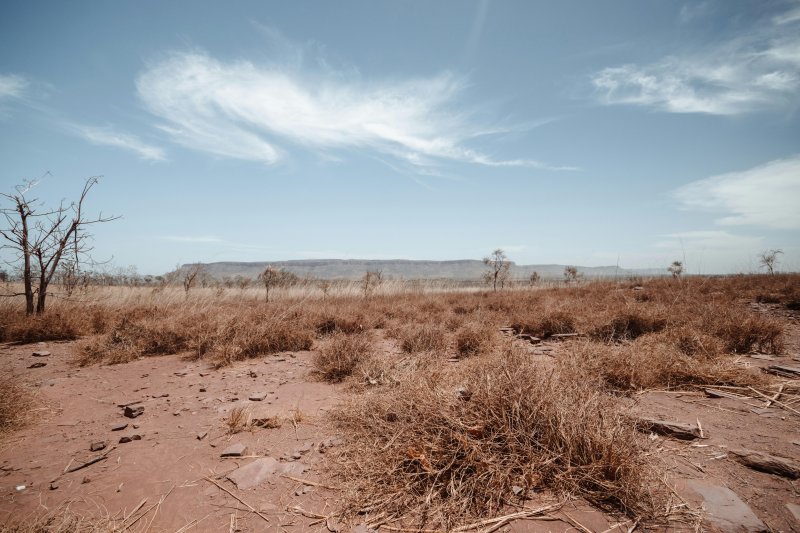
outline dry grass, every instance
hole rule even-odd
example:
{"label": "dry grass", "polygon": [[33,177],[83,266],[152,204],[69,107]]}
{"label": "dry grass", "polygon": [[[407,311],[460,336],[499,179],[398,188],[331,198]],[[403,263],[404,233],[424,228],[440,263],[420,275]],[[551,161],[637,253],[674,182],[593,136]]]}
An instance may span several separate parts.
{"label": "dry grass", "polygon": [[455,340],[457,355],[462,358],[479,355],[483,355],[489,353],[496,348],[498,337],[498,331],[496,327],[490,324],[478,322],[473,322],[466,325],[456,333]]}
{"label": "dry grass", "polygon": [[318,350],[314,357],[314,367],[321,377],[327,381],[334,383],[340,382],[353,373],[359,365],[365,364],[371,357],[374,349],[373,337],[366,333],[334,333],[327,343]]}
{"label": "dry grass", "polygon": [[351,515],[369,507],[371,514],[385,512],[388,517],[412,516],[423,525],[451,528],[472,518],[496,515],[516,497],[512,489],[516,486],[531,491],[580,496],[597,505],[642,518],[653,516],[660,502],[648,490],[650,475],[642,440],[611,397],[597,392],[590,384],[559,371],[545,370],[530,361],[530,357],[509,352],[498,358],[476,358],[458,373],[433,369],[390,388],[382,388],[354,398],[334,414],[339,432],[349,439],[335,462],[343,486],[349,487],[344,506]]}
{"label": "dry grass", "polygon": [[248,429],[250,422],[250,412],[244,407],[237,407],[232,409],[224,421],[227,428],[227,435],[233,435],[245,430]]}
{"label": "dry grass", "polygon": [[449,341],[449,333],[445,327],[436,322],[430,323],[421,323],[412,324],[402,327],[398,333],[401,348],[404,352],[414,354],[424,352],[439,352],[443,351],[448,347]]}
{"label": "dry grass", "polygon": [[0,437],[1,437],[24,426],[28,420],[30,415],[30,410],[33,403],[33,396],[29,389],[23,384],[19,376],[10,375],[0,378]]}
{"label": "dry grass", "polygon": [[15,517],[6,524],[0,524],[0,533],[106,533],[117,531],[118,523],[107,516],[91,516],[80,514],[70,509],[68,505],[64,505],[52,511],[44,514],[32,515],[24,518],[20,517]]}

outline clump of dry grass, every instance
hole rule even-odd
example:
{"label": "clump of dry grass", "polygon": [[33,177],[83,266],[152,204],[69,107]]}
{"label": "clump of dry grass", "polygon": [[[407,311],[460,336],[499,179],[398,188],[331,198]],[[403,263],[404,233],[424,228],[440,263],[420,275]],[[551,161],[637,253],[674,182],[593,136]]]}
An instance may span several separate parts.
{"label": "clump of dry grass", "polygon": [[14,517],[7,524],[0,524],[0,533],[106,533],[118,530],[118,522],[107,516],[84,516],[73,511],[65,504],[50,512],[39,515],[32,515],[25,517]]}
{"label": "clump of dry grass", "polygon": [[733,359],[725,356],[700,359],[684,354],[666,333],[656,333],[642,336],[630,344],[621,346],[594,342],[587,342],[574,346],[570,355],[559,361],[563,366],[572,368],[575,373],[598,378],[610,388],[621,391],[628,391],[659,388],[677,388],[689,385],[727,385],[750,386],[763,384],[767,379],[761,374],[736,364]]}
{"label": "clump of dry grass", "polygon": [[33,397],[31,393],[18,376],[9,375],[4,377],[0,378],[0,436],[20,428],[27,422],[30,413],[30,409],[33,402]]}
{"label": "clump of dry grass", "polygon": [[249,427],[250,422],[249,411],[244,407],[237,407],[232,409],[228,415],[224,420],[225,424],[227,427],[227,434],[233,435],[245,430]]}
{"label": "clump of dry grass", "polygon": [[17,317],[2,330],[2,340],[21,343],[28,343],[61,340],[75,340],[80,336],[81,332],[80,324],[76,317],[66,313],[55,311],[43,315],[26,317],[22,316]]}
{"label": "clump of dry grass", "polygon": [[667,326],[667,320],[656,310],[650,308],[646,309],[627,309],[614,313],[609,321],[595,328],[591,333],[592,337],[609,342],[635,339],[645,334],[661,331]]}
{"label": "clump of dry grass", "polygon": [[474,358],[455,373],[433,368],[393,387],[374,390],[350,400],[333,415],[339,431],[349,439],[334,462],[335,471],[348,489],[344,510],[352,515],[365,508],[388,517],[414,517],[424,525],[451,528],[466,520],[498,514],[508,501],[516,498],[512,487],[580,496],[599,506],[612,508],[633,516],[648,517],[655,512],[658,504],[648,488],[650,480],[643,442],[612,397],[600,393],[585,380],[577,380],[561,372],[544,370],[524,355],[508,352],[496,359]]}
{"label": "clump of dry grass", "polygon": [[715,335],[722,339],[725,343],[726,350],[732,353],[746,354],[754,350],[771,354],[778,354],[782,352],[784,346],[783,341],[783,325],[777,320],[759,315],[742,313],[735,310],[730,310],[726,312],[716,315],[713,326]]}
{"label": "clump of dry grass", "polygon": [[575,314],[571,311],[563,310],[546,311],[538,313],[527,311],[521,316],[515,317],[512,321],[512,327],[516,333],[521,333],[530,334],[542,338],[546,338],[556,334],[576,333],[577,323]]}
{"label": "clump of dry grass", "polygon": [[359,365],[363,364],[371,358],[374,347],[373,339],[369,334],[363,333],[348,334],[342,333],[335,333],[327,343],[315,354],[314,363],[315,370],[327,381],[334,383],[340,382],[353,373]]}
{"label": "clump of dry grass", "polygon": [[480,355],[490,352],[494,347],[498,337],[496,328],[491,324],[472,322],[465,326],[456,333],[455,340],[457,355],[462,358],[471,356]]}
{"label": "clump of dry grass", "polygon": [[423,352],[440,352],[447,349],[449,342],[449,335],[444,326],[434,323],[425,323],[421,324],[411,324],[401,328],[398,334],[401,348],[403,351],[411,354]]}

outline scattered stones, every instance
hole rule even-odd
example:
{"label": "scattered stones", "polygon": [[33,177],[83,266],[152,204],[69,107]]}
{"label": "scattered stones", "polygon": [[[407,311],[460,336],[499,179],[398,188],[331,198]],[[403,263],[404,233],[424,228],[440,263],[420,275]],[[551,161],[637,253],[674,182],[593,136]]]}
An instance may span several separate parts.
{"label": "scattered stones", "polygon": [[51,352],[42,350],[38,351],[34,351],[31,356],[38,357],[46,357],[51,355]]}
{"label": "scattered stones", "polygon": [[236,443],[229,447],[221,453],[221,457],[240,457],[247,454],[248,450],[247,447],[241,443]]}
{"label": "scattered stones", "polygon": [[703,480],[687,480],[687,486],[702,498],[704,507],[706,512],[705,519],[723,533],[763,532],[768,530],[764,523],[759,519],[748,505],[740,499],[738,495],[726,487],[713,485]]}
{"label": "scattered stones", "polygon": [[27,367],[27,368],[32,369],[45,367],[47,364],[48,363],[40,362],[36,362]]}
{"label": "scattered stones", "polygon": [[249,372],[249,377],[253,378],[257,378],[258,376],[258,375],[255,371],[251,370]]}
{"label": "scattered stones", "polygon": [[648,431],[662,435],[682,440],[693,440],[701,437],[700,429],[697,425],[678,422],[674,422],[647,418],[639,418],[636,425],[640,431]]}
{"label": "scattered stones", "polygon": [[249,396],[249,400],[252,401],[262,401],[267,397],[268,393],[266,392],[257,392],[259,393],[254,393]]}
{"label": "scattered stones", "polygon": [[779,457],[761,452],[745,449],[729,450],[729,457],[743,465],[756,470],[792,479],[796,479],[800,478],[800,463],[788,458]]}
{"label": "scattered stones", "polygon": [[196,436],[197,440],[203,440],[208,434],[208,432],[206,431],[201,431],[203,432],[199,432]]}
{"label": "scattered stones", "polygon": [[102,441],[97,441],[99,442],[92,442],[90,445],[90,451],[95,452],[100,451],[106,448],[106,442]]}
{"label": "scattered stones", "polygon": [[127,423],[122,423],[112,426],[111,431],[120,431],[125,429],[129,426],[128,425]]}
{"label": "scattered stones", "polygon": [[142,438],[141,436],[137,434],[133,434],[133,435],[121,437],[119,441],[120,444],[129,443],[129,442],[141,440]]}
{"label": "scattered stones", "polygon": [[124,407],[124,416],[128,418],[135,418],[143,414],[144,410],[144,406],[138,405],[129,405]]}

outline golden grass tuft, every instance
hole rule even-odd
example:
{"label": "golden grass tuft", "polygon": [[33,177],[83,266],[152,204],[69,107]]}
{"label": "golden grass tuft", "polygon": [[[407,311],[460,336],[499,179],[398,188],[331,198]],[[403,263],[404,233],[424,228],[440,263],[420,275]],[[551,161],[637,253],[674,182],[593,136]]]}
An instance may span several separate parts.
{"label": "golden grass tuft", "polygon": [[512,488],[583,497],[594,504],[641,518],[652,516],[662,503],[649,492],[650,474],[643,441],[612,397],[600,393],[584,380],[576,380],[563,372],[541,369],[526,355],[509,351],[497,358],[475,358],[453,373],[433,367],[390,388],[375,389],[352,399],[333,414],[338,430],[348,440],[333,463],[334,472],[349,489],[345,496],[345,512],[353,515],[366,508],[389,517],[410,516],[426,526],[450,528],[471,519],[495,515],[517,497]]}
{"label": "golden grass tuft", "polygon": [[334,333],[325,345],[318,350],[314,357],[314,367],[321,377],[327,381],[337,383],[342,381],[353,373],[359,365],[366,363],[372,356],[374,345],[372,337],[367,333],[355,333],[351,334],[341,333]]}
{"label": "golden grass tuft", "polygon": [[447,349],[449,342],[449,333],[445,327],[436,323],[415,323],[401,328],[399,332],[399,339],[401,348],[404,352],[413,354],[423,352],[441,352]]}
{"label": "golden grass tuft", "polygon": [[456,352],[460,358],[486,354],[492,351],[495,347],[498,339],[497,328],[491,324],[476,322],[471,322],[460,329],[456,334],[455,338]]}
{"label": "golden grass tuft", "polygon": [[1,437],[24,426],[27,422],[30,416],[30,410],[33,404],[33,396],[30,390],[24,385],[19,376],[9,375],[0,378],[0,437]]}

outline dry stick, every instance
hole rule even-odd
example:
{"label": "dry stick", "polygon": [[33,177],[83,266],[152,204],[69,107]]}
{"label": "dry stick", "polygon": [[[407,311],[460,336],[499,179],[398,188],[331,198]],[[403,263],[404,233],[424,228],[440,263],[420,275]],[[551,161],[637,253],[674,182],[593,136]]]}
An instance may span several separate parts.
{"label": "dry stick", "polygon": [[781,395],[784,389],[784,384],[781,384],[778,390],[774,396],[771,399],[767,401],[766,407],[770,407],[772,403],[778,399]]}
{"label": "dry stick", "polygon": [[[95,457],[84,463],[75,466],[70,468],[69,465],[65,469],[64,473],[70,473],[81,469],[89,466],[105,459],[106,459],[108,454],[116,448],[116,446],[112,446],[109,450],[100,455]],[[71,458],[71,460],[69,464],[73,463]]]}
{"label": "dry stick", "polygon": [[324,484],[305,479],[295,477],[283,474],[282,473],[281,477],[295,481],[306,485],[335,490],[341,490],[341,488],[325,485]]}
{"label": "dry stick", "polygon": [[144,504],[146,503],[147,499],[148,498],[144,498],[133,510],[131,513],[126,516],[123,515],[123,520],[119,527],[120,527],[124,526],[127,521],[131,518],[132,518],[135,513],[139,511]]}
{"label": "dry stick", "polygon": [[696,420],[700,435],[700,438],[702,439],[706,438],[704,436],[703,428],[699,419],[699,417],[696,417]]}
{"label": "dry stick", "polygon": [[269,523],[270,521],[269,519],[250,505],[227,489],[213,480],[208,477],[204,477],[205,480],[213,484],[250,509],[253,513],[257,515],[267,522]]}
{"label": "dry stick", "polygon": [[573,518],[565,512],[564,511],[564,515],[568,520],[569,522],[583,530],[586,533],[593,533],[592,531]]}
{"label": "dry stick", "polygon": [[790,411],[794,412],[795,414],[800,415],[800,411],[798,411],[777,400],[770,397],[762,393],[751,387],[748,387],[754,392],[766,399],[771,400],[778,405],[779,405]]}
{"label": "dry stick", "polygon": [[175,485],[173,485],[167,493],[161,496],[159,500],[156,505],[154,513],[152,517],[145,530],[145,531],[149,531],[160,509],[160,507],[165,500],[174,489]]}
{"label": "dry stick", "polygon": [[323,520],[328,520],[329,516],[319,514],[308,511],[304,509],[299,506],[295,506],[291,508],[287,508],[287,510],[292,511],[298,514],[300,514],[308,518],[311,518]]}

